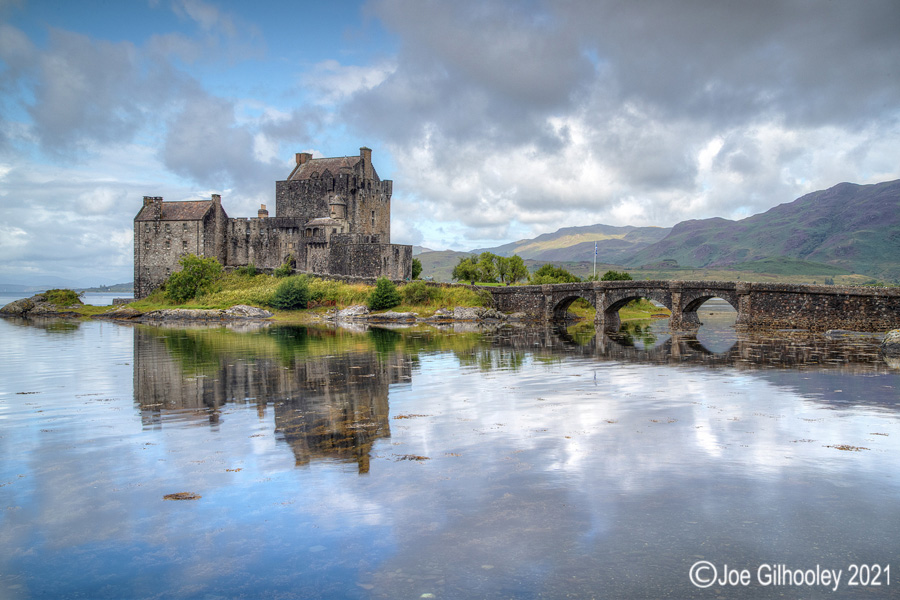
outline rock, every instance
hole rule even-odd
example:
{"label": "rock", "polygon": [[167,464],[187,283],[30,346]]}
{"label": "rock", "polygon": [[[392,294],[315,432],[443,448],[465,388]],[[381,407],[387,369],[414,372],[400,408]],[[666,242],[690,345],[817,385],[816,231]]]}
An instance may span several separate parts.
{"label": "rock", "polygon": [[887,332],[880,346],[881,352],[885,357],[900,358],[900,329],[895,329]]}
{"label": "rock", "polygon": [[441,308],[441,309],[436,310],[432,317],[439,318],[453,318],[453,311],[445,308]]}
{"label": "rock", "polygon": [[455,307],[453,310],[453,319],[463,321],[472,321],[479,320],[481,314],[484,309],[479,307]]}
{"label": "rock", "polygon": [[235,305],[226,310],[224,314],[234,318],[259,319],[264,319],[272,317],[273,313],[260,308],[247,305]]}
{"label": "rock", "polygon": [[480,316],[480,319],[485,320],[505,320],[507,315],[493,308],[484,309]]}
{"label": "rock", "polygon": [[127,320],[134,319],[143,315],[142,312],[129,306],[122,306],[112,310],[100,314],[94,315],[94,318],[107,319],[120,319]]}
{"label": "rock", "polygon": [[388,311],[383,313],[369,314],[369,320],[407,321],[415,321],[419,314],[412,312],[400,312]]}
{"label": "rock", "polygon": [[370,312],[367,306],[363,305],[353,305],[339,311],[334,316],[339,319],[352,319],[366,315]]}
{"label": "rock", "polygon": [[144,319],[153,320],[220,320],[224,318],[225,311],[220,309],[212,309],[208,310],[200,309],[163,309],[149,312],[143,315]]}
{"label": "rock", "polygon": [[36,306],[34,302],[30,297],[12,302],[0,308],[0,314],[15,316],[24,316]]}

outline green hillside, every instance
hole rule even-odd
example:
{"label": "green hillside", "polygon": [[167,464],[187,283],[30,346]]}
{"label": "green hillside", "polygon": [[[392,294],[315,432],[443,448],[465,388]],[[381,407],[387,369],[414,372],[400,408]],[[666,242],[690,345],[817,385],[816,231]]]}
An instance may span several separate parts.
{"label": "green hillside", "polygon": [[802,262],[817,263],[890,281],[900,281],[900,180],[870,185],[843,183],[823,191],[808,194],[792,202],[777,206],[763,213],[738,221],[731,221],[719,218],[687,221],[677,224],[666,238],[641,250],[624,263],[632,268],[665,260],[675,260],[682,267],[733,267],[775,258],[784,258]]}
{"label": "green hillside", "polygon": [[632,256],[641,249],[664,238],[669,232],[671,228],[651,227],[618,227],[598,224],[588,226],[562,228],[553,233],[543,234],[533,239],[527,239],[491,248],[476,249],[471,252],[476,254],[486,251],[502,256],[520,255],[523,259],[530,259],[547,262],[554,261],[576,261],[593,260],[595,242],[597,243],[598,261],[610,263],[618,263]]}

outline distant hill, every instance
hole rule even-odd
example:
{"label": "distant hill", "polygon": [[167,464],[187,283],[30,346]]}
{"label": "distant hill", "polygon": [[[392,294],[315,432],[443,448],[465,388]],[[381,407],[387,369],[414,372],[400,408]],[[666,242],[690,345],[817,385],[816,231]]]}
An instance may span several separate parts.
{"label": "distant hill", "polygon": [[453,269],[459,262],[460,258],[472,256],[472,253],[447,250],[445,251],[428,251],[420,253],[416,256],[422,264],[422,272],[420,276],[423,279],[431,278],[435,281],[444,282],[450,282]]}
{"label": "distant hill", "polygon": [[593,261],[595,241],[597,245],[597,261],[606,263],[619,264],[631,257],[640,250],[665,238],[671,229],[658,227],[636,227],[628,226],[620,227],[599,224],[587,226],[562,228],[553,233],[543,234],[533,239],[526,239],[492,248],[475,249],[471,252],[477,254],[486,251],[502,256],[518,255],[525,259],[548,262],[555,261]]}
{"label": "distant hill", "polygon": [[900,281],[900,180],[869,185],[842,183],[826,190],[810,193],[792,202],[779,205],[763,213],[737,221],[718,218],[685,221],[677,224],[665,238],[640,250],[622,263],[632,267],[674,260],[682,267],[725,267],[746,269],[754,264],[761,268],[765,260],[778,257],[811,263],[819,263],[839,269],[893,281]]}

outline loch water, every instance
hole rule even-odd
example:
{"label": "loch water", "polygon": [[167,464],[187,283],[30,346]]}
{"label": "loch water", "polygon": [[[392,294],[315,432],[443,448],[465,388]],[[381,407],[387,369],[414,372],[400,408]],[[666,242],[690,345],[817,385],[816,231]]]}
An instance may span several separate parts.
{"label": "loch water", "polygon": [[[900,371],[882,360],[874,337],[737,333],[731,315],[701,313],[705,325],[695,336],[671,334],[664,320],[632,324],[615,336],[597,335],[588,324],[565,329],[513,327],[482,329],[464,324],[438,329],[318,328],[293,326],[159,327],[98,322],[0,320],[0,598],[530,598],[890,598],[900,591]],[[799,582],[763,578],[784,571],[801,574]],[[842,571],[839,582],[823,580],[825,570]]]}

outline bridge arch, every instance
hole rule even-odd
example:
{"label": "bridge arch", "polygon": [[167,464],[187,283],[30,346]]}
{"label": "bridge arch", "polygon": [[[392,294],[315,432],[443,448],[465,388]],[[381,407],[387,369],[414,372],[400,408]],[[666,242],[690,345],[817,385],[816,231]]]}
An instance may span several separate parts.
{"label": "bridge arch", "polygon": [[573,292],[566,295],[555,295],[552,300],[551,316],[551,320],[555,322],[561,322],[565,321],[568,310],[573,303],[580,299],[587,301],[595,310],[597,309],[595,297],[594,293],[583,293]]}
{"label": "bridge arch", "polygon": [[596,327],[606,332],[615,332],[619,330],[621,323],[618,311],[631,301],[645,298],[661,304],[667,308],[672,309],[672,301],[671,294],[667,288],[651,287],[635,287],[633,288],[612,289],[603,291],[599,294],[600,299],[595,322]]}
{"label": "bridge arch", "polygon": [[687,290],[682,293],[681,300],[681,326],[690,329],[702,325],[697,312],[704,303],[714,298],[718,298],[726,301],[734,308],[736,312],[740,312],[740,303],[738,294],[733,291],[722,289],[697,289],[693,290]]}

